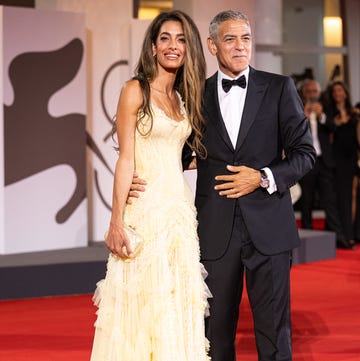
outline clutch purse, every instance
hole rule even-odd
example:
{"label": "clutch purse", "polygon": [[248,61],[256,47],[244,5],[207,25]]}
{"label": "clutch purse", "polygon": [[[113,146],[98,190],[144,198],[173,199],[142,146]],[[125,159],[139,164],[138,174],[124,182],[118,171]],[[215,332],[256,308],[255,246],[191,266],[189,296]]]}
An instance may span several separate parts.
{"label": "clutch purse", "polygon": [[[127,260],[128,261],[136,257],[140,252],[144,244],[144,240],[140,234],[136,232],[136,230],[132,227],[128,225],[124,225],[124,230],[126,234],[129,241],[129,245],[132,251],[132,256],[130,257],[127,256],[124,260],[126,261]],[[127,254],[126,248],[124,245],[122,249],[125,254]],[[105,240],[106,240],[108,233],[107,231],[104,236]]]}

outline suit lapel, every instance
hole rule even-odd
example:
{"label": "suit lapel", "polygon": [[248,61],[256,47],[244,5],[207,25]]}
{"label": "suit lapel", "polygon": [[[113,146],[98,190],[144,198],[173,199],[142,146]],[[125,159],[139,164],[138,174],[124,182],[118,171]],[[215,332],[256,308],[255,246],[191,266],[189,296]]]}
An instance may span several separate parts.
{"label": "suit lapel", "polygon": [[217,130],[220,134],[225,143],[233,153],[234,149],[224,123],[221,113],[220,108],[218,96],[217,83],[217,71],[212,77],[207,80],[206,92],[205,105],[205,111],[207,114],[206,119],[211,120]]}
{"label": "suit lapel", "polygon": [[251,66],[250,69],[248,83],[248,88],[244,106],[244,108],[239,132],[236,145],[236,151],[238,151],[243,143],[247,135],[249,130],[255,119],[258,110],[268,85],[266,82],[262,82],[257,75],[256,71]]}

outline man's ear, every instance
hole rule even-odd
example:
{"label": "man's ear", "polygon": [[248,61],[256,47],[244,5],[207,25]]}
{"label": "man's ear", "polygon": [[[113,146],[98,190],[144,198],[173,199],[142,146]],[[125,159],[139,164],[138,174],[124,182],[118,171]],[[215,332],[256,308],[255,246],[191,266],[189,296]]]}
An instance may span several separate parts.
{"label": "man's ear", "polygon": [[208,37],[207,40],[208,49],[210,53],[214,56],[217,54],[217,47],[214,41],[211,37]]}

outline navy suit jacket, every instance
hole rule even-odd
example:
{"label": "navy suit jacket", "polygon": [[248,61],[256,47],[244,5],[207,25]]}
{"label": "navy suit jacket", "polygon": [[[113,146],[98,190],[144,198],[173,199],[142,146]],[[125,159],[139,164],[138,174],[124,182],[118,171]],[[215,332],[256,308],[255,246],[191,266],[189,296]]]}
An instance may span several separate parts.
{"label": "navy suit jacket", "polygon": [[[261,253],[269,255],[289,250],[299,245],[299,238],[289,190],[298,180],[312,168],[315,158],[315,153],[306,117],[303,111],[303,106],[291,78],[256,70],[250,67],[247,93],[236,148],[234,149],[227,132],[221,115],[218,98],[216,73],[206,81],[203,115],[205,119],[205,127],[203,141],[208,153],[206,160],[197,158],[197,167],[198,171],[195,203],[197,208],[198,215],[201,256],[203,260],[214,260],[222,257],[228,246],[233,224],[235,204],[238,200],[252,242]],[[213,189],[216,184],[215,176],[229,173],[226,169],[227,164],[234,165],[243,165],[256,169],[269,167],[273,173],[278,190],[270,195],[266,189],[260,188],[251,193],[236,200],[221,196]]]}

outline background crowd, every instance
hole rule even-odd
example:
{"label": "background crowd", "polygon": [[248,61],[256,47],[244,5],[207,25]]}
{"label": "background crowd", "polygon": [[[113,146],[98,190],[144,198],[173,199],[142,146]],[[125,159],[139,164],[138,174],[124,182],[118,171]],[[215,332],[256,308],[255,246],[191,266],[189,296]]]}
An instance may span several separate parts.
{"label": "background crowd", "polygon": [[331,81],[325,90],[321,90],[320,83],[313,79],[303,79],[297,83],[299,94],[304,104],[304,109],[309,121],[314,146],[317,155],[314,168],[300,180],[301,192],[301,197],[296,206],[300,211],[301,217],[301,227],[307,229],[313,229],[313,209],[322,209],[325,213],[325,228],[336,233],[337,248],[355,249],[357,244],[360,240],[360,155],[359,149],[360,139],[360,101],[354,107],[347,85],[342,81]]}

